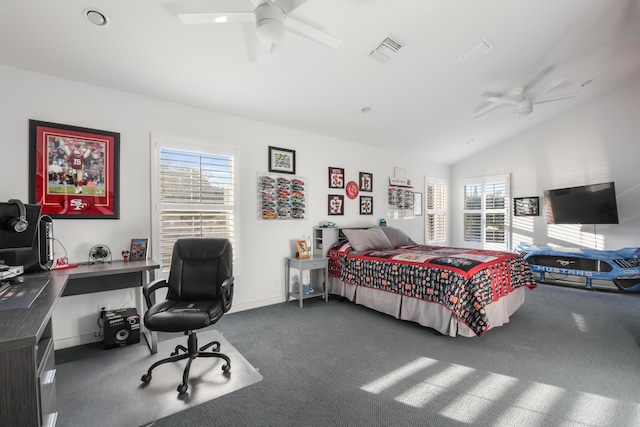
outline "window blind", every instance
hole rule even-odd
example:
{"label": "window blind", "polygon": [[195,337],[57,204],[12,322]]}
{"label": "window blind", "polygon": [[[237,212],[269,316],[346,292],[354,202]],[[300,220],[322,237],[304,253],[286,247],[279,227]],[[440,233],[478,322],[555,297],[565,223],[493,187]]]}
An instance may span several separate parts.
{"label": "window blind", "polygon": [[160,184],[160,208],[161,264],[163,271],[168,271],[170,266],[172,250],[176,240],[183,237],[219,237],[228,238],[235,247],[234,193],[233,156],[195,152],[163,147],[160,150],[159,168]]}

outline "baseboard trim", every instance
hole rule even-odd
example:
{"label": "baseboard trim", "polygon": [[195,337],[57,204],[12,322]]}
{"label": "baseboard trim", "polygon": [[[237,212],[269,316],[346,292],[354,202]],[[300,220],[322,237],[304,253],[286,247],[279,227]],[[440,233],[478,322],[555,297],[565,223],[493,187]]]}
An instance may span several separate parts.
{"label": "baseboard trim", "polygon": [[93,333],[78,336],[56,339],[54,337],[54,349],[58,350],[71,347],[88,344],[99,341]]}
{"label": "baseboard trim", "polygon": [[233,305],[229,313],[234,313],[262,307],[281,303],[285,301],[283,297],[276,297],[260,300],[254,301],[238,304]]}
{"label": "baseboard trim", "polygon": [[[57,339],[54,338],[54,345],[55,349],[62,349],[92,343],[97,341],[97,339],[93,333]],[[261,300],[252,301],[244,303],[232,305],[229,314],[267,306],[281,303],[285,301],[284,297],[280,296]]]}

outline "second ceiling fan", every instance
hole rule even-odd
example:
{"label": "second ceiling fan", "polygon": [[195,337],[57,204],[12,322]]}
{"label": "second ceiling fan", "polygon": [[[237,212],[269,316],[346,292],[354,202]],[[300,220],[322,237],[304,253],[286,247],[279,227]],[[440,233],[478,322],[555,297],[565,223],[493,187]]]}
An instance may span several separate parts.
{"label": "second ceiling fan", "polygon": [[308,0],[251,0],[255,9],[248,11],[224,11],[189,13],[178,13],[179,19],[186,24],[217,24],[239,22],[254,22],[256,35],[258,40],[256,48],[269,54],[273,45],[281,42],[285,35],[285,30],[289,30],[333,48],[337,48],[342,44],[341,40],[316,28],[288,16],[288,14]]}
{"label": "second ceiling fan", "polygon": [[494,105],[482,109],[473,116],[477,118],[489,114],[512,109],[516,116],[525,116],[531,114],[533,110],[533,105],[567,99],[575,97],[577,93],[570,93],[544,97],[544,95],[564,82],[564,78],[557,78],[550,81],[540,89],[530,88],[530,85],[521,86],[515,90],[515,99],[496,96],[488,96],[486,100]]}

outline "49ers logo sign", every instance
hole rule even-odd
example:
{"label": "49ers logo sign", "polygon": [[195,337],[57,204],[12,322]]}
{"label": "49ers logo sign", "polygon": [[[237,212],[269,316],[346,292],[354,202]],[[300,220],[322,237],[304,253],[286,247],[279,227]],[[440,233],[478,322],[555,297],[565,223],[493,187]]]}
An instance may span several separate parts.
{"label": "49ers logo sign", "polygon": [[94,206],[90,200],[83,198],[73,198],[71,199],[66,199],[62,201],[62,205],[65,209],[65,211],[85,212],[90,210]]}

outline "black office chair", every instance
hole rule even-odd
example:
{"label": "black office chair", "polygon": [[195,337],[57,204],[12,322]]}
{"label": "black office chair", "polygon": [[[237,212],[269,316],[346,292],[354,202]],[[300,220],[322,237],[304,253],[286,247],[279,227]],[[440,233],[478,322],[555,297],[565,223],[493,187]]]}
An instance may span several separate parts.
{"label": "black office chair", "polygon": [[[226,355],[219,353],[220,343],[216,340],[199,348],[195,330],[215,324],[231,307],[233,294],[234,280],[232,269],[232,248],[228,239],[218,238],[184,238],[176,240],[173,250],[169,279],[157,279],[142,288],[148,309],[144,317],[145,327],[152,331],[175,332],[184,332],[188,337],[188,348],[178,344],[169,357],[153,364],[140,380],[148,384],[152,378],[151,371],[161,364],[188,359],[183,375],[183,382],[176,388],[180,394],[187,392],[190,366],[193,360],[198,357],[217,357],[227,361],[222,367],[224,374],[228,373],[231,367],[230,360]],[[157,289],[168,287],[166,299],[152,305],[151,296]],[[205,352],[210,347],[211,351]]]}

